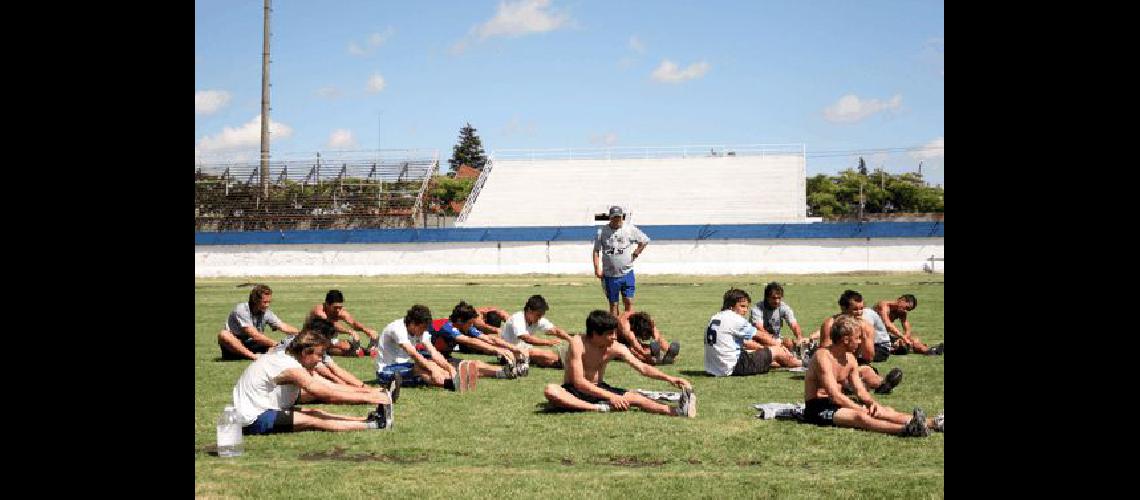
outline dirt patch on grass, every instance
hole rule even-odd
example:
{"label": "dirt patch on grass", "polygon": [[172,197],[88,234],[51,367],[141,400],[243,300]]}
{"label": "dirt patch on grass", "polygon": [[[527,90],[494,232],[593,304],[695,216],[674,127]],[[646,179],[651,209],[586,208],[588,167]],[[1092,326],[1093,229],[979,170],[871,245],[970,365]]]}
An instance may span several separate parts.
{"label": "dirt patch on grass", "polygon": [[611,465],[636,468],[641,467],[659,467],[669,462],[666,460],[645,460],[635,457],[622,457],[610,457],[608,464]]}
{"label": "dirt patch on grass", "polygon": [[330,460],[360,462],[371,461],[404,464],[418,463],[426,461],[429,458],[425,456],[402,456],[382,454],[378,454],[374,452],[349,454],[344,447],[336,447],[330,451],[324,452],[310,452],[299,455],[299,459],[308,461],[325,460]]}

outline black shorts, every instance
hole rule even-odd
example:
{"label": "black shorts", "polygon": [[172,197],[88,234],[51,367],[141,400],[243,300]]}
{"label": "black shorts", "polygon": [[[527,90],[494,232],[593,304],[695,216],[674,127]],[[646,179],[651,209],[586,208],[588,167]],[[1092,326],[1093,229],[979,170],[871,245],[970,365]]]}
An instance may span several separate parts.
{"label": "black shorts", "polygon": [[277,433],[292,432],[294,423],[294,413],[292,409],[287,409],[283,410],[267,410],[260,414],[254,422],[242,428],[242,435],[259,435]]}
{"label": "black shorts", "polygon": [[768,373],[771,367],[772,357],[771,349],[764,347],[750,353],[748,351],[742,350],[741,354],[730,375],[733,376],[747,376]]}
{"label": "black shorts", "polygon": [[823,426],[835,426],[834,419],[834,414],[840,407],[828,398],[816,398],[805,401],[804,415],[803,422]]}
{"label": "black shorts", "polygon": [[867,365],[871,362],[879,363],[884,362],[888,359],[891,353],[891,347],[887,344],[875,344],[874,349],[875,353],[873,359],[869,362],[860,357],[857,357],[857,363],[860,365]]}
{"label": "black shorts", "polygon": [[[238,337],[244,347],[245,347],[255,354],[263,354],[268,352],[269,347],[263,344],[258,343],[250,336],[243,337],[245,338]],[[248,358],[235,352],[231,351],[225,347],[219,346],[221,351],[223,360],[247,360]]]}
{"label": "black shorts", "polygon": [[[575,388],[573,384],[569,383],[561,385],[561,387],[577,398],[588,403],[594,404],[599,403],[607,401],[606,400],[587,394],[581,392]],[[597,387],[617,395],[624,395],[627,391],[621,388],[611,387],[603,381],[597,384]]]}

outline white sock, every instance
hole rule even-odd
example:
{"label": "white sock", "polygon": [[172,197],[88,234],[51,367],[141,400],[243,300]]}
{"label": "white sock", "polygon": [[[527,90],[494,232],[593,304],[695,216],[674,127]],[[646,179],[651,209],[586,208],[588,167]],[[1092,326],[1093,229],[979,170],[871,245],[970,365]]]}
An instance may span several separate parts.
{"label": "white sock", "polygon": [[597,403],[596,405],[598,409],[598,411],[603,412],[609,412],[611,408],[608,404],[604,403]]}

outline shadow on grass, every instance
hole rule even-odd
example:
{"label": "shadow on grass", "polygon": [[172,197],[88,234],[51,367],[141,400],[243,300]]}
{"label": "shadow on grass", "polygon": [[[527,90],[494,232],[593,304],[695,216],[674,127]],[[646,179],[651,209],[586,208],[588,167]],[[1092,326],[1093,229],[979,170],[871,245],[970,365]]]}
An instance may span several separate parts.
{"label": "shadow on grass", "polygon": [[680,374],[687,376],[694,376],[709,377],[713,376],[702,370],[680,370]]}

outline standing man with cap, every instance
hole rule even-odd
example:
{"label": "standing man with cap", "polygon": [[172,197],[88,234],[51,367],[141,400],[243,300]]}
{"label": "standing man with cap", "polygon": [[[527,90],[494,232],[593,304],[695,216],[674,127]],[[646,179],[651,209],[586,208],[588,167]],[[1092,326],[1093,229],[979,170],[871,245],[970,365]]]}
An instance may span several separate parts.
{"label": "standing man with cap", "polygon": [[[618,303],[619,293],[623,298],[625,312],[632,312],[635,292],[635,277],[632,267],[633,261],[637,259],[651,239],[633,224],[624,224],[625,213],[622,207],[615,205],[608,208],[609,224],[599,227],[593,249],[593,261],[595,275],[602,280],[603,289],[608,300],[610,313],[615,316],[619,316]],[[635,242],[637,247],[630,251]]]}

